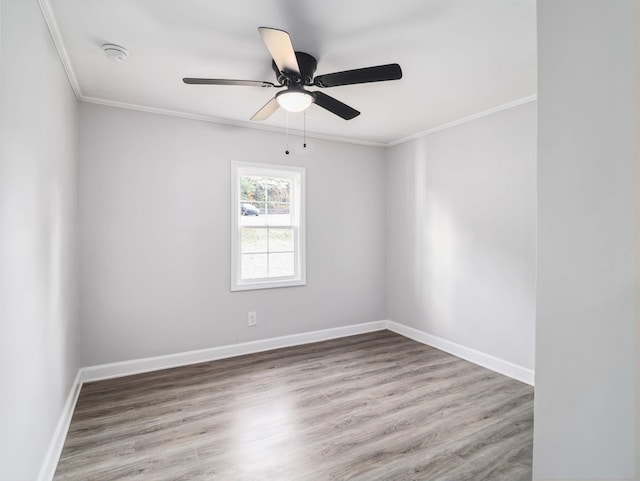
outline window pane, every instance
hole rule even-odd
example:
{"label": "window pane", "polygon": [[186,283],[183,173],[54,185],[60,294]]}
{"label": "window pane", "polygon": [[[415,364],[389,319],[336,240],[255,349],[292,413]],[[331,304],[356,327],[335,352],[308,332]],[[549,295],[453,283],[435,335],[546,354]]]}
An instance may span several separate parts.
{"label": "window pane", "polygon": [[269,228],[269,252],[293,252],[293,230],[290,228]]}
{"label": "window pane", "polygon": [[263,253],[267,253],[267,229],[261,228],[241,228],[241,253],[254,253],[258,252]]}
{"label": "window pane", "polygon": [[265,197],[265,178],[252,176],[240,176],[240,197],[242,201],[255,202],[260,202],[264,203]]}
{"label": "window pane", "polygon": [[268,276],[267,258],[267,254],[243,254],[241,257],[241,276],[243,279],[264,278]]}
{"label": "window pane", "polygon": [[267,200],[271,202],[290,202],[291,181],[289,179],[271,178],[267,179]]}
{"label": "window pane", "polygon": [[267,202],[267,214],[268,214],[266,222],[270,225],[291,225],[291,211],[290,204],[286,203],[281,203]]}
{"label": "window pane", "polygon": [[293,253],[279,253],[275,254],[269,254],[269,277],[293,276],[294,272],[294,257]]}

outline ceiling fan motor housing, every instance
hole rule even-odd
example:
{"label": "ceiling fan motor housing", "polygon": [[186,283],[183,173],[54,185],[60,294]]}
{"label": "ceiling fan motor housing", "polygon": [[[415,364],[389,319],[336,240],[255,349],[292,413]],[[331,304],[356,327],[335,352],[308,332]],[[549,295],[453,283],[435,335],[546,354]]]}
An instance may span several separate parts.
{"label": "ceiling fan motor housing", "polygon": [[313,85],[313,77],[317,67],[317,60],[311,55],[304,52],[295,52],[295,53],[300,72],[300,76],[295,72],[281,72],[274,61],[272,61],[272,67],[276,75],[278,82],[283,85],[297,84],[300,85]]}

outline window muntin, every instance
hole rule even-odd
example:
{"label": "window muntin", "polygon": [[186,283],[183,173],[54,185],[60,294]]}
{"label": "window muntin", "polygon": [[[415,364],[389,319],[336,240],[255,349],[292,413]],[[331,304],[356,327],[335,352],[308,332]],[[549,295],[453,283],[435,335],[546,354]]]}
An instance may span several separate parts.
{"label": "window muntin", "polygon": [[232,162],[232,290],[242,290],[301,285],[305,285],[304,224],[304,168],[250,163]]}

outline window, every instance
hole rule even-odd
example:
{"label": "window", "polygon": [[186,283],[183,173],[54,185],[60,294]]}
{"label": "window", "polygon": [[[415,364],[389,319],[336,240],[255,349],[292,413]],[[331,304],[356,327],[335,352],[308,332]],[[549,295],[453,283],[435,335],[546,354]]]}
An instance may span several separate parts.
{"label": "window", "polygon": [[306,281],[305,272],[304,180],[304,168],[287,166],[239,162],[232,162],[231,217],[232,246],[231,291],[305,285]]}

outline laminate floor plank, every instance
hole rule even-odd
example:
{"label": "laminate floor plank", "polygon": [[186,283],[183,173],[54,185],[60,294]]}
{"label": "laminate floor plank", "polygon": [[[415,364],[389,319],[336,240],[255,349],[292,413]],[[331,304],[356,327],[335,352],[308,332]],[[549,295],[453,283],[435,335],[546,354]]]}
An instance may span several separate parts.
{"label": "laminate floor plank", "polygon": [[355,481],[483,481],[522,481],[531,479],[533,416],[533,388],[386,330],[372,333],[85,384],[79,396],[54,481],[179,481],[259,481],[263,480],[318,481],[350,480]]}

